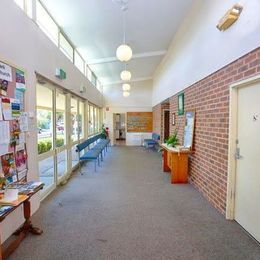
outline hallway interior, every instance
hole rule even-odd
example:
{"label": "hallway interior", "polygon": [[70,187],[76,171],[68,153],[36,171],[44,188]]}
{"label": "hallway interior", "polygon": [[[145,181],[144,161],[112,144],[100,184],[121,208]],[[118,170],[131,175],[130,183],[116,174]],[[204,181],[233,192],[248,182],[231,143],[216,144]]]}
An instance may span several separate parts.
{"label": "hallway interior", "polygon": [[33,218],[35,224],[43,228],[44,234],[38,237],[28,236],[10,258],[15,260],[38,259],[50,260],[67,259],[220,259],[260,259],[260,249],[258,244],[244,232],[236,222],[226,220],[217,210],[212,207],[192,185],[170,185],[170,175],[162,172],[160,153],[147,151],[140,147],[132,147],[118,146],[109,148],[105,158],[97,172],[93,172],[93,161],[82,168],[86,171],[83,175],[76,173],[66,185],[58,189],[42,202],[41,206]]}

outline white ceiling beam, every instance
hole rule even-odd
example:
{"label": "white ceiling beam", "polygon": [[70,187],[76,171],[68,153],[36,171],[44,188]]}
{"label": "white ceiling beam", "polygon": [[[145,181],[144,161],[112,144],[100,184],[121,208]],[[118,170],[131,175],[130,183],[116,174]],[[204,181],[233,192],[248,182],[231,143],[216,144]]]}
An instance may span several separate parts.
{"label": "white ceiling beam", "polygon": [[[148,52],[136,54],[133,55],[132,59],[146,58],[160,56],[164,56],[167,52],[167,50],[159,50],[161,51]],[[88,65],[94,65],[106,63],[117,62],[121,62],[116,58],[118,57],[107,57],[109,58],[96,59],[90,60],[88,63]]]}
{"label": "white ceiling beam", "polygon": [[[152,77],[143,77],[141,78],[142,77],[133,79],[129,82],[126,82],[130,84],[134,82],[138,82],[142,81],[151,80],[154,78]],[[103,86],[107,86],[120,84],[127,83],[124,81],[113,81],[115,82],[110,82],[102,84]]]}

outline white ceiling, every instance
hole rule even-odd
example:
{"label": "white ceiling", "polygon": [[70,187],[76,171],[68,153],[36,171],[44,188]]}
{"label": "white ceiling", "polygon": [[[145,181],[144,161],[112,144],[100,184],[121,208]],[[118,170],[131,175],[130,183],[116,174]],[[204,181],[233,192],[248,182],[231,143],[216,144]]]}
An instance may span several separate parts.
{"label": "white ceiling", "polygon": [[[42,0],[43,3],[74,44],[78,49],[99,79],[103,85],[112,84],[120,81],[120,73],[125,66],[114,58],[117,47],[123,42],[123,16],[120,7],[111,0]],[[143,80],[151,78],[166,52],[175,33],[178,27],[189,8],[193,0],[129,0],[129,9],[126,13],[126,41],[133,49],[134,58],[128,63],[128,67],[132,74],[133,81]]]}

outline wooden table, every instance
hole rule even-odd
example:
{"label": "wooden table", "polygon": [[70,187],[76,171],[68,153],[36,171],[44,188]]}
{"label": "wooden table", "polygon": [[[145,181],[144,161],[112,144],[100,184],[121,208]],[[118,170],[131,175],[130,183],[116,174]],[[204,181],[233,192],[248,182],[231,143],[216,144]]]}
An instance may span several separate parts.
{"label": "wooden table", "polygon": [[186,149],[184,150],[167,146],[167,144],[160,144],[163,149],[163,171],[166,172],[171,172],[171,182],[172,184],[181,183],[187,183],[188,181],[188,155],[192,153],[190,150]]}
{"label": "wooden table", "polygon": [[21,205],[23,204],[25,222],[24,223],[13,235],[17,236],[16,237],[7,247],[3,249],[1,244],[0,247],[0,260],[5,259],[12,253],[15,251],[15,250],[26,236],[30,233],[34,234],[35,235],[40,235],[44,232],[42,230],[36,227],[34,227],[30,220],[31,216],[31,209],[30,198],[38,192],[43,188],[44,184],[43,184],[38,187],[32,192],[28,194],[26,199],[22,201],[17,205],[12,208],[2,215],[0,217],[0,222],[2,222],[7,216]]}

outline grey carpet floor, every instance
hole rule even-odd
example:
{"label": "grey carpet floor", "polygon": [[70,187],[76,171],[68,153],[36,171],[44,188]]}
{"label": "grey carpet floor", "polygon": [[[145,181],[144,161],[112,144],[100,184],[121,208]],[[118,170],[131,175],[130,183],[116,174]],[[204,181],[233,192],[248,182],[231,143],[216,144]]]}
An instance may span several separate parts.
{"label": "grey carpet floor", "polygon": [[105,160],[97,172],[93,172],[93,163],[88,163],[84,168],[89,172],[81,176],[77,172],[66,185],[59,188],[41,204],[41,208],[33,217],[33,222],[44,229],[43,236],[28,236],[9,259],[16,260],[20,259],[24,260],[29,259],[37,260],[76,259],[191,259],[242,259],[260,259],[260,246],[244,232],[236,222],[228,221],[210,205],[192,185],[170,185],[170,176],[161,170],[161,159],[158,153],[145,151],[139,147],[121,147],[110,148]]}

